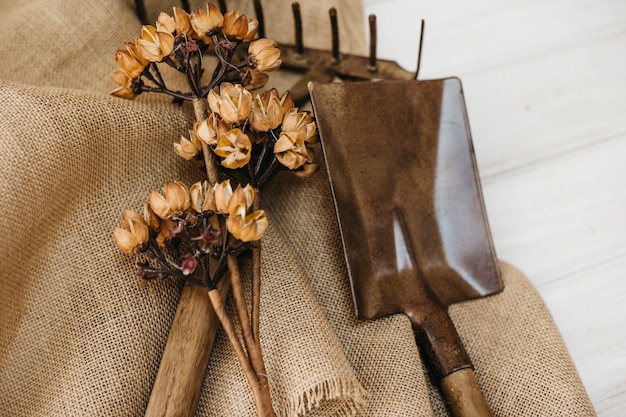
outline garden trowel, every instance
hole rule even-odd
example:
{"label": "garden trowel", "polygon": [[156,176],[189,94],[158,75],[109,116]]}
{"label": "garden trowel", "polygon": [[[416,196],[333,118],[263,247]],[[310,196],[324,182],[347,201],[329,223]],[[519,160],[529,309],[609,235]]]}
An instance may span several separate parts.
{"label": "garden trowel", "polygon": [[484,206],[460,80],[454,78],[427,81],[376,81],[336,83],[311,83],[309,87],[337,213],[355,305],[360,318],[369,320],[404,312],[410,319],[421,351],[440,386],[454,417],[472,417],[491,416],[490,408],[476,380],[471,362],[447,313],[450,304],[493,294],[503,290]]}

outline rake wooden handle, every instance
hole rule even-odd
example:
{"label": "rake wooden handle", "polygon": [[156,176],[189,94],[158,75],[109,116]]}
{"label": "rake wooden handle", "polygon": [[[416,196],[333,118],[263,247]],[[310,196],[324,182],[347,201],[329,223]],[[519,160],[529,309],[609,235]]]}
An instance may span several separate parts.
{"label": "rake wooden handle", "polygon": [[[200,398],[201,390],[219,322],[212,307],[205,288],[190,285],[186,284],[182,292],[176,313],[172,323],[169,335],[145,414],[146,417],[192,417],[195,413]],[[218,284],[218,289],[225,299],[230,289],[230,279],[222,279]]]}

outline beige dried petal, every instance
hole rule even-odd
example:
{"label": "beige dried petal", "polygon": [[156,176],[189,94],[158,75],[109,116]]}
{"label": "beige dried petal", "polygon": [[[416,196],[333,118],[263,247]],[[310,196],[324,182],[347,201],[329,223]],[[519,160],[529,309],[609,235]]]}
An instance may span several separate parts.
{"label": "beige dried petal", "polygon": [[255,241],[261,239],[268,225],[267,216],[263,210],[258,210],[246,216],[246,208],[242,205],[238,206],[230,213],[226,223],[227,228],[232,235],[243,242]]}
{"label": "beige dried petal", "polygon": [[139,77],[143,72],[146,66],[146,65],[138,59],[127,49],[118,49],[114,55],[114,59],[117,64],[124,73],[126,73],[129,78],[134,79]]}
{"label": "beige dried petal", "polygon": [[158,15],[157,19],[157,23],[161,24],[164,27],[171,33],[173,34],[178,29],[177,24],[174,18],[164,12],[162,12]]}
{"label": "beige dried petal", "polygon": [[157,35],[160,47],[161,47],[162,54],[164,57],[170,55],[173,51],[175,39],[171,32],[163,25],[157,22]]}
{"label": "beige dried petal", "polygon": [[223,30],[226,36],[240,40],[248,41],[254,38],[258,30],[258,23],[257,19],[250,19],[244,14],[237,10],[232,10],[224,14]]}
{"label": "beige dried petal", "polygon": [[206,212],[211,211],[215,211],[215,204],[214,193],[213,188],[209,185],[208,181],[203,181],[195,183],[191,186],[189,190],[191,201],[191,208],[198,213]]}
{"label": "beige dried petal", "polygon": [[162,219],[167,219],[171,212],[169,204],[166,198],[155,190],[151,190],[149,197],[149,204],[152,210],[156,215]]}
{"label": "beige dried petal", "polygon": [[289,151],[295,149],[295,145],[291,135],[284,132],[280,134],[278,141],[274,144],[274,153],[280,153]]}
{"label": "beige dried petal", "polygon": [[228,203],[233,193],[232,187],[229,179],[215,185],[214,190],[214,195],[216,208],[219,212],[224,213],[228,213]]}
{"label": "beige dried petal", "polygon": [[247,164],[251,157],[251,151],[252,145],[248,136],[239,129],[235,128],[221,135],[214,150],[215,154],[223,158],[222,165],[232,169],[241,168]]}
{"label": "beige dried petal", "polygon": [[164,219],[161,223],[160,231],[156,238],[157,244],[162,247],[165,247],[165,242],[172,237],[174,228],[177,227],[177,222],[170,219]]}
{"label": "beige dried petal", "polygon": [[132,234],[127,230],[123,228],[119,227],[115,227],[113,233],[113,237],[118,247],[124,252],[130,255],[134,254],[136,246],[136,240]]}
{"label": "beige dried petal", "polygon": [[263,38],[255,41],[251,42],[248,49],[249,59],[252,67],[262,72],[269,72],[278,69],[282,63],[280,56],[280,52],[275,41]]}
{"label": "beige dried petal", "polygon": [[154,212],[148,203],[144,203],[144,211],[143,216],[147,223],[150,230],[156,231],[160,229],[161,220]]}
{"label": "beige dried petal", "polygon": [[163,188],[163,192],[173,212],[179,211],[183,211],[190,207],[190,198],[188,189],[185,184],[179,181],[171,181],[164,184]]}
{"label": "beige dried petal", "polygon": [[201,145],[195,134],[191,133],[191,140],[190,140],[181,135],[180,143],[173,143],[175,153],[180,156],[187,160],[191,160],[195,158],[198,154],[201,149]]}
{"label": "beige dried petal", "polygon": [[210,90],[208,97],[207,97],[210,109],[214,112],[218,113],[225,122],[234,124],[245,120],[250,114],[252,103],[252,97],[251,93],[239,84],[234,84],[226,82],[220,85],[220,94]]}
{"label": "beige dried petal", "polygon": [[177,35],[180,36],[187,34],[189,34],[192,30],[190,19],[190,15],[183,9],[177,7],[173,7],[174,15],[174,19],[176,23],[177,29]]}
{"label": "beige dried petal", "polygon": [[132,87],[132,81],[124,71],[119,70],[112,73],[112,80],[119,86],[110,93],[111,95],[125,99],[129,99],[130,100],[135,99],[136,95]]}
{"label": "beige dried petal", "polygon": [[289,91],[286,91],[280,99],[280,102],[283,109],[283,114],[285,114],[295,107],[295,104],[292,96]]}
{"label": "beige dried petal", "polygon": [[174,38],[172,34],[168,32],[166,28],[161,24],[157,22],[157,27],[146,25],[142,27],[141,36],[136,41],[136,46],[140,56],[151,62],[158,62],[162,61],[164,57],[169,55],[173,51]]}
{"label": "beige dried petal", "polygon": [[119,87],[113,90],[112,90],[110,94],[117,97],[124,99],[131,100],[135,98],[136,96],[133,91],[134,90],[127,88],[123,87]]}
{"label": "beige dried petal", "polygon": [[274,147],[274,152],[279,162],[291,170],[296,169],[303,165],[307,162],[307,151],[302,137],[288,132],[281,132],[280,136]]}
{"label": "beige dried petal", "polygon": [[285,114],[282,125],[282,130],[289,132],[295,132],[301,130],[306,131],[307,125],[312,122],[312,118],[305,112],[298,112],[296,108],[293,108]]}
{"label": "beige dried petal", "polygon": [[167,219],[175,214],[188,209],[191,203],[188,189],[181,181],[171,181],[164,184],[162,194],[153,189],[151,192],[149,198],[149,203],[154,213],[162,219]]}
{"label": "beige dried petal", "polygon": [[208,145],[213,145],[217,144],[218,138],[229,130],[229,127],[218,117],[216,113],[211,113],[208,118],[194,124],[194,132],[198,139]]}
{"label": "beige dried petal", "polygon": [[224,22],[224,17],[218,7],[210,3],[206,4],[206,10],[199,8],[193,13],[190,16],[190,25],[198,36],[203,36],[216,30],[222,27]]}
{"label": "beige dried petal", "polygon": [[239,185],[233,190],[229,179],[217,184],[214,188],[214,201],[216,210],[222,213],[229,213],[234,210],[234,208],[241,205],[248,209],[252,206],[255,195],[255,189],[248,183],[244,188]]}
{"label": "beige dried petal", "polygon": [[119,248],[126,253],[133,254],[137,248],[145,244],[149,238],[149,230],[148,225],[143,217],[133,210],[125,210],[122,214],[122,227],[118,227],[114,228],[113,236]]}
{"label": "beige dried petal", "polygon": [[276,89],[267,90],[263,95],[256,95],[253,101],[252,108],[249,119],[253,129],[265,132],[277,128],[281,124],[283,117],[283,109]]}
{"label": "beige dried petal", "polygon": [[125,210],[122,215],[122,222],[123,226],[131,232],[136,238],[139,243],[146,243],[149,237],[149,232],[148,225],[144,218],[140,214],[133,210]]}

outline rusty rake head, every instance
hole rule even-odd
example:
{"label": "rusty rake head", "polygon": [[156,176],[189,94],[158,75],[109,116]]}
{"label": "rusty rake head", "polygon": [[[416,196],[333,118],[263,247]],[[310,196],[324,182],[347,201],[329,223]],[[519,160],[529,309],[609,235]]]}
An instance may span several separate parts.
{"label": "rusty rake head", "polygon": [[[339,31],[337,11],[334,7],[329,10],[331,37],[330,50],[325,50],[306,47],[303,40],[302,18],[299,3],[295,1],[292,5],[294,28],[294,44],[281,43],[277,45],[281,51],[282,68],[293,71],[303,73],[302,79],[290,91],[295,100],[302,103],[308,100],[308,94],[307,85],[309,81],[331,81],[335,76],[348,80],[375,80],[379,79],[398,80],[404,80],[417,79],[419,73],[424,29],[424,22],[422,19],[418,50],[417,69],[412,72],[406,70],[393,61],[378,59],[377,54],[377,37],[376,16],[372,14],[369,18],[369,56],[340,53]],[[265,37],[265,30],[263,8],[260,0],[252,0],[256,16],[259,23],[258,32],[260,38]],[[143,0],[135,0],[137,14],[142,21],[146,22],[146,10]],[[218,6],[223,14],[228,10],[225,0],[217,0]],[[186,10],[190,10],[189,1],[181,0],[181,7]]]}
{"label": "rusty rake head", "polygon": [[[399,80],[417,79],[419,72],[421,60],[421,53],[425,21],[421,20],[421,26],[418,51],[417,69],[413,72],[406,70],[393,61],[378,59],[377,54],[377,31],[375,14],[369,15],[369,56],[364,56],[340,53],[337,11],[334,7],[329,10],[331,37],[331,50],[324,50],[305,47],[303,41],[302,20],[299,3],[293,2],[292,7],[295,31],[295,45],[279,44],[278,46],[281,51],[282,67],[290,70],[301,71],[305,73],[301,81],[296,84],[290,91],[296,101],[306,101],[308,97],[307,85],[309,81],[331,81],[334,76],[351,80],[374,80],[378,79]],[[255,9],[259,23],[259,34],[263,34],[263,20],[262,7],[259,0],[254,0]]]}

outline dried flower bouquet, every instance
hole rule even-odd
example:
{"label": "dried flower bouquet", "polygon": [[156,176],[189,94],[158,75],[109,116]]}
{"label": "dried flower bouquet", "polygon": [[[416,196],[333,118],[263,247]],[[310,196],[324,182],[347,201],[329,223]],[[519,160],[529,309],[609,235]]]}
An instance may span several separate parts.
{"label": "dried flower bouquet", "polygon": [[[264,87],[268,79],[267,73],[278,69],[282,61],[274,40],[256,38],[259,23],[236,10],[223,13],[217,6],[209,4],[191,13],[176,7],[172,16],[161,12],[155,26],[142,26],[141,35],[114,53],[119,68],[112,77],[119,86],[111,94],[130,100],[145,92],[157,92],[172,96],[175,102],[192,101],[196,120],[187,137],[183,135],[173,146],[175,153],[185,159],[202,161],[206,170],[206,179],[189,186],[179,181],[166,182],[160,191],[152,190],[141,214],[133,210],[125,210],[122,215],[122,226],[114,229],[113,236],[121,251],[137,257],[137,273],[145,281],[173,277],[207,289],[208,296],[233,347],[251,388],[258,416],[274,416],[259,337],[260,281],[260,240],[268,225],[267,216],[261,208],[260,189],[279,171],[288,170],[305,177],[316,171],[309,146],[318,139],[315,124],[309,113],[298,111],[289,93],[281,95],[274,88],[255,95],[249,91]],[[252,251],[252,312],[248,311],[237,256],[245,251]],[[228,315],[216,283],[229,275],[243,344],[238,336],[234,323]],[[182,92],[168,88],[159,66],[167,66],[184,75],[190,91]],[[205,77],[206,55],[210,53],[218,58],[210,77]]]}

